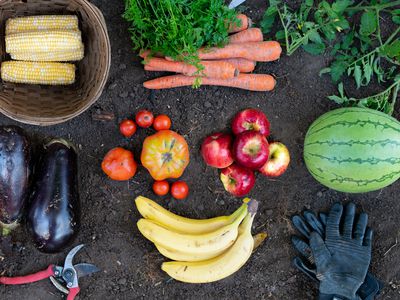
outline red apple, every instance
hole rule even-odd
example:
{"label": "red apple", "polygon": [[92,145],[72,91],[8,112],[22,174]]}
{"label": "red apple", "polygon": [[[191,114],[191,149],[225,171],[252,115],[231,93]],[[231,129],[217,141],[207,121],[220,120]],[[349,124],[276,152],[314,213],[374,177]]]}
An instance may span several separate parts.
{"label": "red apple", "polygon": [[232,164],[232,165],[222,170],[221,173],[220,178],[224,186],[225,190],[234,195],[240,197],[245,195],[250,192],[253,187],[255,183],[255,176],[253,171],[240,166],[236,164]]}
{"label": "red apple", "polygon": [[263,166],[267,162],[269,154],[269,146],[267,140],[264,135],[258,132],[254,131],[246,131],[239,134],[236,138],[233,145],[233,153],[237,163],[245,167],[256,170]]}
{"label": "red apple", "polygon": [[207,165],[218,168],[225,168],[231,165],[234,161],[233,156],[231,149],[232,147],[232,136],[228,134],[224,133],[216,133],[204,139],[201,148],[201,153],[203,158]]}
{"label": "red apple", "polygon": [[270,133],[270,124],[266,116],[262,111],[255,109],[246,109],[236,114],[232,122],[232,130],[235,135],[239,134],[246,131],[256,131],[260,132],[264,136],[268,137]]}
{"label": "red apple", "polygon": [[279,142],[274,142],[269,145],[269,159],[259,170],[263,175],[271,177],[276,177],[282,175],[286,170],[289,164],[290,160],[290,155],[288,150],[286,146]]}

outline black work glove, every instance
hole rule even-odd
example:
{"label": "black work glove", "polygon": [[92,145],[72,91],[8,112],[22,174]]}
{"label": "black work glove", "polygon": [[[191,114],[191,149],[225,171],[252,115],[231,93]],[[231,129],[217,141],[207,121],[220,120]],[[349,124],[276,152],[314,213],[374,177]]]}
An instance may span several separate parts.
{"label": "black work glove", "polygon": [[[310,247],[305,243],[301,243],[299,239],[294,239],[295,246],[312,265],[315,261],[316,273],[312,266],[308,266],[298,258],[295,259],[295,266],[301,266],[301,270],[312,278],[317,277],[320,281],[320,290],[321,296],[330,296],[331,298],[336,295],[349,299],[357,299],[356,292],[364,281],[370,261],[371,255],[371,247],[372,231],[366,228],[367,222],[367,215],[361,213],[354,227],[355,209],[354,204],[348,204],[344,218],[344,225],[342,235],[339,230],[339,227],[342,216],[343,206],[340,204],[335,204],[332,208],[326,222],[325,241],[323,240],[324,230],[323,228],[325,221],[319,222],[313,222],[311,227],[314,231],[309,235],[310,239]],[[310,215],[306,215],[311,220],[315,219]],[[327,219],[322,216],[322,220]]]}
{"label": "black work glove", "polygon": [[[300,234],[300,237],[296,236],[292,236],[292,243],[295,249],[299,252],[302,258],[296,256],[293,262],[296,267],[314,281],[319,282],[316,276],[317,271],[316,270],[315,263],[309,243],[310,235],[312,231],[316,231],[323,238],[325,238],[325,229],[328,215],[320,212],[319,217],[312,211],[308,210],[303,213],[303,216],[298,215],[292,216],[292,222],[294,226]],[[383,287],[383,283],[372,274],[368,272],[364,281],[360,288],[358,289],[357,294],[362,300],[373,300],[378,295]]]}

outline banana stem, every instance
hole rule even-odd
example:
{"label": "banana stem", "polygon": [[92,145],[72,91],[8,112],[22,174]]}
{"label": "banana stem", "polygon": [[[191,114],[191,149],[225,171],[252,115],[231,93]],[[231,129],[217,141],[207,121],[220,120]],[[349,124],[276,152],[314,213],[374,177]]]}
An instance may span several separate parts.
{"label": "banana stem", "polygon": [[258,201],[254,199],[252,199],[248,204],[248,213],[252,215],[253,216],[257,213],[258,207]]}

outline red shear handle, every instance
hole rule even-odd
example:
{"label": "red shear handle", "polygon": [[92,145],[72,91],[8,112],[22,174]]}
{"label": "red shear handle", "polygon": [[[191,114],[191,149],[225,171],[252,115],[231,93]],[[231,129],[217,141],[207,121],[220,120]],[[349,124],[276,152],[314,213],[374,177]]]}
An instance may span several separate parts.
{"label": "red shear handle", "polygon": [[30,275],[17,277],[0,277],[0,282],[1,284],[10,285],[14,285],[25,284],[39,281],[48,278],[52,276],[55,276],[54,271],[54,265],[49,265],[47,269]]}
{"label": "red shear handle", "polygon": [[80,288],[78,287],[74,287],[76,288],[71,288],[69,289],[69,293],[67,299],[68,300],[74,300],[76,296],[80,291]]}

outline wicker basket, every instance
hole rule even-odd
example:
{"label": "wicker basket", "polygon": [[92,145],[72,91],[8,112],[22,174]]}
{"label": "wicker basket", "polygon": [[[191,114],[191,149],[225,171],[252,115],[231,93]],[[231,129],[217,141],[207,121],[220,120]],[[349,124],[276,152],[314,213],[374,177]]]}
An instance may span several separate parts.
{"label": "wicker basket", "polygon": [[111,55],[110,43],[104,18],[99,9],[85,0],[0,0],[0,62],[11,59],[5,51],[5,44],[4,40],[6,19],[13,17],[31,15],[62,14],[76,14],[80,21],[80,27],[85,48],[85,58],[77,63],[76,81],[73,85],[65,86],[52,86],[17,84],[5,82],[0,82],[0,112],[15,120],[25,123],[44,126],[64,122],[82,113],[88,108],[99,98],[106,83],[110,67]]}

